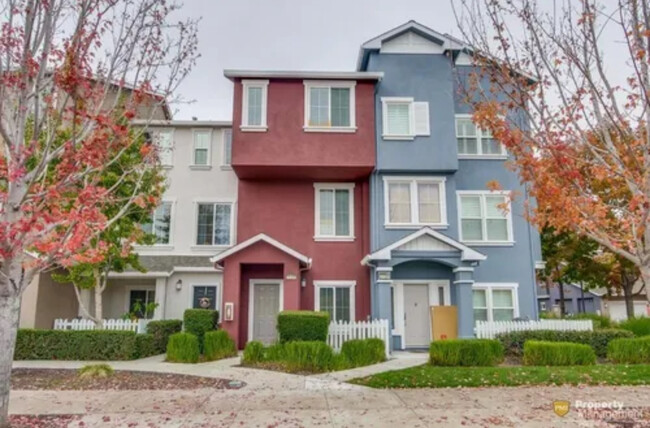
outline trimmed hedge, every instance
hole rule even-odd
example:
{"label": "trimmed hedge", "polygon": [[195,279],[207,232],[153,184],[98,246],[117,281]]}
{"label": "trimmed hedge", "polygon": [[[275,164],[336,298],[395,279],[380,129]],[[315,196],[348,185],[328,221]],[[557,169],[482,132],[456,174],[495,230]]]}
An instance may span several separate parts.
{"label": "trimmed hedge", "polygon": [[617,339],[610,342],[608,346],[607,359],[615,363],[628,364],[650,364],[650,336],[630,339]]}
{"label": "trimmed hedge", "polygon": [[308,311],[283,311],[278,314],[277,328],[279,335],[279,339],[281,343],[296,341],[317,341],[326,342],[330,320],[328,312]]}
{"label": "trimmed hedge", "polygon": [[204,338],[204,356],[206,360],[211,361],[235,356],[237,355],[237,351],[235,342],[225,330],[214,331],[206,332]]}
{"label": "trimmed hedge", "polygon": [[647,336],[650,335],[650,318],[646,317],[640,317],[638,318],[631,318],[620,323],[619,326],[620,328],[631,332],[637,337]]}
{"label": "trimmed hedge", "polygon": [[206,309],[187,309],[184,313],[184,328],[185,332],[195,335],[199,341],[200,350],[203,350],[203,337],[206,332],[215,330],[217,328],[218,320],[218,311]]}
{"label": "trimmed hedge", "polygon": [[341,353],[345,358],[350,368],[365,366],[382,362],[386,360],[385,351],[385,344],[383,340],[376,338],[352,340],[343,343],[341,349]]}
{"label": "trimmed hedge", "polygon": [[273,368],[281,367],[282,370],[289,372],[302,372],[317,373],[346,368],[348,367],[346,359],[340,354],[335,354],[332,348],[324,342],[318,341],[292,341],[294,342],[280,343],[268,347],[264,347],[261,342],[249,342],[246,347],[242,359],[242,364],[247,365],[269,365]]}
{"label": "trimmed hedge", "polygon": [[171,362],[186,363],[198,363],[200,354],[198,337],[190,333],[177,333],[170,336],[167,348],[167,361]]}
{"label": "trimmed hedge", "polygon": [[[71,331],[67,330],[54,330],[20,329],[18,331],[14,356],[15,360],[111,360],[129,360],[139,357],[136,332],[128,331],[98,330]],[[145,348],[144,342],[148,339],[142,339],[141,345]]]}
{"label": "trimmed hedge", "polygon": [[242,359],[242,364],[250,365],[258,363],[264,361],[264,353],[265,351],[264,346],[261,342],[257,341],[251,341],[246,344],[243,354]]}
{"label": "trimmed hedge", "polygon": [[504,357],[504,349],[502,344],[498,340],[482,339],[455,339],[453,340],[445,340],[435,341],[431,343],[429,351],[429,361],[431,365],[440,366],[494,366],[502,362]]}
{"label": "trimmed hedge", "polygon": [[156,355],[161,354],[157,348],[156,344],[156,340],[153,334],[136,334],[136,349],[135,358],[144,358]]}
{"label": "trimmed hedge", "polygon": [[596,355],[593,348],[589,345],[566,342],[553,342],[535,341],[531,340],[524,343],[523,365],[532,366],[562,366],[585,365],[592,365],[596,363]]}
{"label": "trimmed hedge", "polygon": [[606,356],[608,343],[612,340],[622,338],[630,338],[634,335],[629,331],[617,329],[601,329],[593,331],[564,331],[544,330],[522,331],[499,334],[495,337],[503,344],[507,355],[514,356],[521,356],[523,353],[524,343],[529,340],[557,342],[569,342],[589,345],[593,348],[597,356],[603,358]]}
{"label": "trimmed hedge", "polygon": [[162,354],[166,352],[167,345],[169,338],[171,335],[182,331],[182,320],[174,320],[166,320],[150,321],[147,325],[147,333],[152,334],[155,339],[155,347],[158,353]]}

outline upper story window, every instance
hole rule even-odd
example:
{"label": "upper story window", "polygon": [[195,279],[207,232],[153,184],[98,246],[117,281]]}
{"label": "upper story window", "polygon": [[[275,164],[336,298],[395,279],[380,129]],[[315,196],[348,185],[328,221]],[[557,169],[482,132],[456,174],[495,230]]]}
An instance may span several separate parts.
{"label": "upper story window", "polygon": [[[476,191],[459,191],[460,223],[460,240],[466,243],[481,244],[513,244],[512,222],[509,196],[504,192]],[[507,207],[507,213],[503,208]]]}
{"label": "upper story window", "polygon": [[161,205],[156,208],[152,215],[151,221],[142,225],[142,228],[145,233],[155,235],[156,240],[155,245],[168,245],[171,241],[171,229],[172,207],[172,202],[164,201]]}
{"label": "upper story window", "polygon": [[415,102],[413,98],[403,97],[382,97],[382,110],[383,130],[382,137],[387,140],[411,140],[418,136],[426,136],[430,135],[429,118],[429,102]]}
{"label": "upper story window", "polygon": [[355,116],[355,82],[335,81],[331,82],[317,81],[305,81],[305,120],[304,127],[305,131],[321,131],[354,132],[356,129]]}
{"label": "upper story window", "polygon": [[198,166],[210,166],[211,140],[211,130],[194,130],[193,135],[193,142],[194,146],[193,151],[193,165]]}
{"label": "upper story window", "polygon": [[456,115],[456,133],[458,145],[458,149],[459,157],[465,157],[469,158],[473,157],[504,158],[506,155],[505,149],[498,141],[494,139],[490,131],[478,129],[473,122],[470,115]]}
{"label": "upper story window", "polygon": [[315,191],[315,240],[354,240],[354,199],[353,194],[354,188],[354,184],[350,183],[314,183]]}
{"label": "upper story window", "polygon": [[436,227],[447,227],[445,187],[445,179],[441,177],[384,177],[385,222],[385,227],[420,227],[426,225]]}
{"label": "upper story window", "polygon": [[232,203],[217,203],[207,202],[197,204],[197,233],[196,244],[208,246],[227,246],[231,245],[232,208]]}
{"label": "upper story window", "polygon": [[265,131],[267,128],[267,98],[268,80],[242,80],[243,89],[242,102],[242,122],[241,127],[242,131]]}
{"label": "upper story window", "polygon": [[163,130],[157,130],[153,132],[154,138],[154,142],[158,148],[158,152],[159,160],[161,165],[171,167],[173,164],[173,130],[169,129]]}
{"label": "upper story window", "polygon": [[232,129],[225,129],[223,133],[223,139],[224,145],[222,165],[225,166],[231,166],[232,148]]}

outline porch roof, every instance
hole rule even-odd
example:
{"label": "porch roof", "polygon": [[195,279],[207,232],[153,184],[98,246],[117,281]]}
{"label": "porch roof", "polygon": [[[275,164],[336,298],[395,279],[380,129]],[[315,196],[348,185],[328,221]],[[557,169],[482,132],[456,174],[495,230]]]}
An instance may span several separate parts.
{"label": "porch roof", "polygon": [[311,265],[312,259],[304,255],[284,244],[263,233],[261,233],[250,238],[211,258],[210,261],[215,264],[225,259],[242,250],[260,242],[264,242],[280,250],[293,257],[309,268]]}
{"label": "porch roof", "polygon": [[377,260],[389,260],[393,257],[392,252],[396,250],[405,249],[404,247],[408,244],[422,239],[428,237],[430,242],[425,244],[425,248],[418,250],[412,248],[408,248],[409,252],[414,253],[420,251],[424,253],[439,252],[447,252],[450,250],[459,251],[461,261],[482,261],[487,259],[487,256],[475,250],[448,236],[434,230],[428,227],[425,227],[373,253],[368,255],[362,260],[362,264],[368,264],[372,261]]}

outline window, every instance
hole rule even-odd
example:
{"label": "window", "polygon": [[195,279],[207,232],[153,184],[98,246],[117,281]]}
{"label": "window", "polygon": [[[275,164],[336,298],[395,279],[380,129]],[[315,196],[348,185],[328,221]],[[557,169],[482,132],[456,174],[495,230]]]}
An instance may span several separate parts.
{"label": "window", "polygon": [[416,226],[423,225],[446,226],[445,179],[440,177],[429,178],[425,177],[412,178],[408,177],[388,177],[384,179],[385,189],[385,222],[387,226]]}
{"label": "window", "polygon": [[197,211],[197,245],[220,246],[226,246],[231,245],[231,236],[232,206],[230,203],[199,203]]}
{"label": "window", "polygon": [[213,310],[217,309],[217,286],[198,286],[194,285],[193,288],[193,300],[192,307],[195,309],[209,309]]}
{"label": "window", "polygon": [[172,208],[172,202],[164,202],[153,212],[151,222],[142,225],[142,228],[145,233],[155,235],[155,244],[162,245],[170,244]]}
{"label": "window", "polygon": [[407,140],[412,139],[416,136],[425,136],[430,135],[429,122],[429,106],[428,102],[415,102],[412,98],[382,97],[383,139],[400,139]]}
{"label": "window", "polygon": [[503,158],[506,154],[503,146],[498,141],[494,139],[490,131],[478,129],[469,115],[456,115],[456,133],[458,145],[458,152],[461,157],[466,156],[479,156]]}
{"label": "window", "polygon": [[158,149],[158,153],[160,164],[163,166],[173,166],[173,130],[160,130],[155,132],[155,142]]}
{"label": "window", "polygon": [[354,184],[335,184],[315,183],[315,238],[326,240],[349,240],[354,239],[354,217],[353,198]]}
{"label": "window", "polygon": [[508,321],[512,320],[518,316],[517,293],[518,284],[485,284],[475,283],[473,289],[473,299],[474,317],[475,321]]}
{"label": "window", "polygon": [[308,131],[348,130],[355,131],[355,82],[347,82],[343,81],[339,82],[305,81],[305,118],[304,129]]}
{"label": "window", "polygon": [[232,148],[232,130],[227,128],[224,132],[224,144],[223,163],[222,161],[223,166],[231,166]]}
{"label": "window", "polygon": [[314,281],[316,291],[315,298],[315,310],[329,312],[331,321],[342,321],[347,322],[355,320],[355,293],[356,281]]}
{"label": "window", "polygon": [[153,317],[155,308],[153,307],[155,304],[155,289],[131,289],[129,295],[129,313],[133,314],[138,318],[150,319]]}
{"label": "window", "polygon": [[267,128],[267,96],[268,80],[242,80],[243,87],[242,104],[242,122],[241,129],[244,131],[265,131]]}
{"label": "window", "polygon": [[510,203],[508,195],[502,192],[459,192],[461,241],[480,244],[481,243],[511,244],[513,240],[512,231]]}
{"label": "window", "polygon": [[193,133],[194,142],[194,146],[193,165],[201,166],[205,166],[210,165],[211,132],[210,130],[195,130]]}

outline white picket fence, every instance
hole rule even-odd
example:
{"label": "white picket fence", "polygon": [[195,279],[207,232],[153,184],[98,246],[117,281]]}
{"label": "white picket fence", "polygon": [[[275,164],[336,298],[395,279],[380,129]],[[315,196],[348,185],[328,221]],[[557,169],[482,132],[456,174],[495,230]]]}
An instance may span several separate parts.
{"label": "white picket fence", "polygon": [[565,320],[561,319],[555,320],[549,320],[543,319],[538,321],[481,321],[477,321],[475,332],[477,338],[494,338],[496,334],[503,333],[521,331],[539,330],[574,331],[589,331],[593,330],[593,324],[591,320]]}
{"label": "white picket fence", "polygon": [[[146,333],[146,326],[150,320],[146,319],[133,320],[113,319],[103,319],[103,330],[110,330],[133,331],[137,333]],[[55,319],[54,324],[54,330],[96,330],[96,325],[92,320],[86,319]]]}
{"label": "white picket fence", "polygon": [[385,347],[386,357],[390,355],[389,340],[390,334],[389,321],[384,319],[368,321],[352,321],[348,322],[342,321],[334,321],[330,323],[327,342],[335,351],[340,351],[342,344],[349,340],[357,339],[378,338],[384,341]]}

